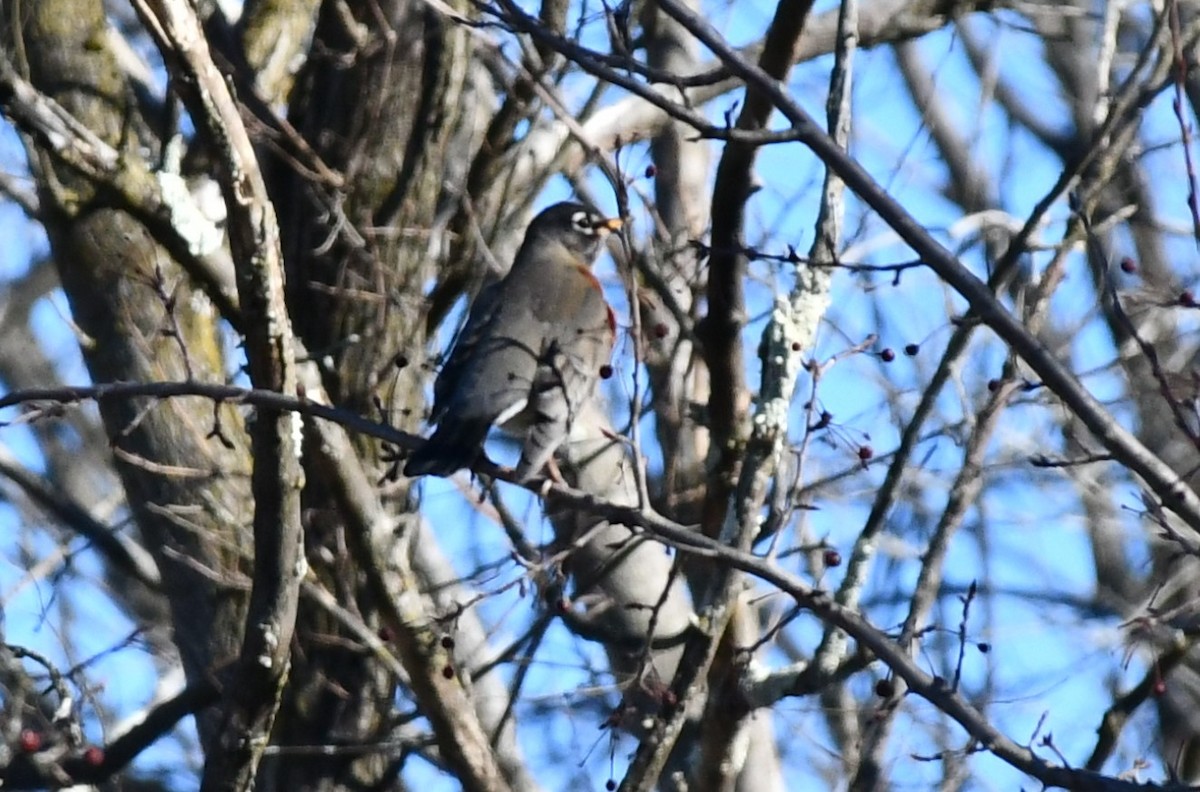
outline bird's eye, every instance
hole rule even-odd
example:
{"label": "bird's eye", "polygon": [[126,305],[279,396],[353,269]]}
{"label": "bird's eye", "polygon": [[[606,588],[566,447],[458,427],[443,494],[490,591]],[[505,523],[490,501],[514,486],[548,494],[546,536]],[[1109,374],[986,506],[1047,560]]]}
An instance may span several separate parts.
{"label": "bird's eye", "polygon": [[591,234],[595,234],[595,223],[592,217],[588,212],[578,211],[573,214],[571,218],[571,223],[574,229],[584,233]]}

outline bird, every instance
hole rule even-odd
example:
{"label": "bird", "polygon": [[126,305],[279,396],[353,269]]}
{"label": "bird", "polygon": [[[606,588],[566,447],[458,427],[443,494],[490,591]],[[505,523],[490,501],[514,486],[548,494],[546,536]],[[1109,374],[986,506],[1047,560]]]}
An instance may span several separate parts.
{"label": "bird", "polygon": [[560,478],[552,456],[568,437],[576,414],[592,395],[599,380],[611,374],[610,360],[616,336],[616,319],[591,268],[608,234],[621,228],[624,222],[578,202],[561,202],[542,211],[531,221],[508,274],[480,292],[436,379],[430,423],[436,425],[431,437],[407,459],[403,473],[410,478],[425,475],[447,476],[472,465],[483,455],[483,443],[493,426],[522,439],[521,455],[514,472],[517,481],[528,481],[547,470],[552,478]]}

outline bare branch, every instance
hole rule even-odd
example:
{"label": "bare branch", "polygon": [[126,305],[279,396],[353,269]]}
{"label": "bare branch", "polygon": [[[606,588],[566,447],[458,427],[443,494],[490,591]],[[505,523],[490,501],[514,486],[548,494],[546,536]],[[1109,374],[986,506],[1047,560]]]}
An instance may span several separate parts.
{"label": "bare branch", "polygon": [[[254,511],[254,576],[239,666],[226,696],[220,740],[223,750],[210,753],[202,785],[203,790],[240,790],[250,788],[271,731],[287,675],[304,561],[300,507],[300,439],[295,414],[260,410],[252,431]],[[180,0],[136,0],[135,9],[154,36],[179,85],[188,87],[183,97],[198,125],[204,128],[218,154],[219,174],[225,198],[240,301],[247,322],[244,328],[250,379],[256,386],[284,394],[297,391],[292,335],[284,299],[283,274],[279,232],[254,151],[229,88],[214,64],[193,7]]]}

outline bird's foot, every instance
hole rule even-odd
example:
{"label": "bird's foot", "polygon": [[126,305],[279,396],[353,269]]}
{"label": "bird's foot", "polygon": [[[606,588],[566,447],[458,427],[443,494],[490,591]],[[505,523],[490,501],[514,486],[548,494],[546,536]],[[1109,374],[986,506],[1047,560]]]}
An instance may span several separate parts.
{"label": "bird's foot", "polygon": [[547,462],[545,466],[545,470],[549,481],[567,487],[568,485],[555,459],[552,456]]}

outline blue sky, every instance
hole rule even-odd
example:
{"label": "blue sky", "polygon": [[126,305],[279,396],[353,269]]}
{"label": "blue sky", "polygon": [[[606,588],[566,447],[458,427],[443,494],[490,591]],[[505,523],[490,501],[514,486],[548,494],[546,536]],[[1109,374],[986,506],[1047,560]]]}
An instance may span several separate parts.
{"label": "blue sky", "polygon": [[[1085,761],[1112,685],[1128,688],[1144,673],[1144,655],[1125,660],[1124,636],[1115,618],[1081,619],[1077,610],[1053,600],[1087,599],[1094,588],[1086,532],[1074,498],[1054,497],[1056,472],[1033,471],[1022,459],[1058,448],[1057,411],[1035,400],[1008,410],[986,475],[993,480],[956,539],[946,565],[948,586],[961,589],[975,579],[991,593],[974,604],[970,640],[989,642],[992,651],[966,653],[964,690],[989,696],[988,712],[1009,737],[1025,743],[1038,725],[1073,763]],[[887,274],[864,280],[844,271],[835,277],[834,303],[814,356],[825,359],[877,332],[876,352],[888,346],[899,354],[889,365],[871,353],[847,357],[822,380],[819,399],[835,416],[834,443],[816,442],[804,469],[809,480],[856,468],[855,445],[868,441],[881,455],[891,449],[920,392],[952,331],[947,312],[964,306],[926,270],[914,270],[893,287]],[[80,539],[72,539],[70,563],[52,562],[61,545],[37,526],[19,525],[14,510],[0,505],[0,593],[8,641],[33,648],[66,665],[103,652],[124,640],[133,626],[108,605],[97,560]],[[538,652],[517,715],[530,720],[521,737],[530,762],[549,790],[586,782],[599,789],[611,771],[619,779],[633,743],[626,737],[611,741],[598,727],[602,710],[585,702],[616,703],[600,649],[554,624]],[[961,213],[937,193],[946,174],[916,112],[906,100],[888,51],[860,52],[856,69],[854,154],[928,227],[942,234]],[[990,172],[1007,211],[1022,218],[1058,177],[1058,163],[1025,133],[1014,133],[994,105],[980,106],[980,89],[951,30],[926,36],[920,48],[954,117],[971,136],[976,160]],[[881,556],[864,598],[877,625],[891,626],[902,620],[907,606],[893,595],[912,591],[918,560],[962,455],[951,432],[922,446],[911,499],[892,513]],[[752,198],[748,239],[767,250],[808,249],[822,172],[814,157],[797,144],[763,149],[757,169],[764,188]],[[463,573],[500,561],[491,589],[520,575],[502,532],[466,504],[456,483],[429,479],[422,484],[423,512],[443,529],[438,536]],[[1076,254],[1052,312],[1055,325],[1073,330],[1069,359],[1098,397],[1120,397],[1121,381],[1100,370],[1112,361],[1111,343],[1095,319],[1095,303],[1083,262]],[[795,787],[819,787],[832,745],[815,699],[783,701],[776,711],[776,726]],[[151,694],[155,670],[138,643],[98,658],[88,672],[91,700],[117,718],[142,706]],[[1164,217],[1188,228],[1178,124],[1164,95],[1148,109],[1144,139],[1171,144],[1143,154]],[[879,464],[820,497],[820,510],[805,515],[810,531],[848,554],[884,472]],[[1052,121],[1066,123],[1034,37],[1014,27],[992,28],[1003,75],[1020,84]],[[914,761],[909,754],[933,751],[928,737],[941,716],[927,704],[911,703],[898,725],[891,750],[896,788],[925,789],[940,776],[939,763]],[[998,375],[1006,352],[987,331],[980,331],[956,378],[938,402],[949,423],[981,405],[987,379]],[[61,294],[55,293],[35,310],[35,327],[69,381],[86,381]],[[0,277],[15,278],[47,247],[40,233],[11,206],[0,204],[0,225],[10,243],[0,249]],[[494,628],[498,645],[518,635],[535,615],[535,600],[510,590],[479,603],[479,615]],[[767,7],[743,4],[713,8],[712,17],[736,44],[758,35],[769,18]],[[824,87],[831,61],[827,58],[798,66],[789,84],[811,114],[823,119]],[[955,655],[960,611],[949,596],[935,619],[946,631],[930,638],[922,659],[935,669]],[[973,789],[1011,789],[1027,780],[988,755],[973,755]],[[788,274],[762,261],[754,266],[751,316],[762,317],[772,290],[789,286]],[[506,487],[504,496],[537,542],[552,534],[528,495]],[[0,429],[0,445],[35,470],[41,467],[24,428]],[[857,242],[884,233],[881,224],[851,199],[845,227]],[[1145,728],[1134,728],[1110,770],[1154,751]],[[1177,237],[1171,241],[1185,285],[1195,281],[1195,242]],[[456,788],[430,768],[413,763],[405,778],[429,790]],[[166,742],[138,760],[142,768],[180,762],[178,747]],[[21,173],[19,146],[7,125],[0,136],[4,168]],[[749,383],[759,381],[754,349],[764,323],[759,317],[745,331]],[[821,625],[803,617],[788,635],[803,648],[815,647]],[[636,373],[628,357],[619,360],[609,397],[619,397]],[[876,250],[865,263],[883,264],[912,258],[905,247],[893,244]],[[1136,507],[1137,491],[1124,476],[1114,475],[1114,502]],[[1052,210],[1044,238],[1053,241],[1069,214],[1064,200]],[[616,305],[626,302],[610,261],[599,270]],[[1144,554],[1141,525],[1126,513],[1130,552]],[[802,377],[794,420],[800,428],[809,385]],[[623,155],[632,174],[645,168],[644,150]],[[981,276],[986,268],[975,246],[962,257]],[[567,196],[561,181],[538,200],[543,206]],[[738,97],[730,94],[709,106],[715,119]],[[176,788],[194,788],[194,775],[183,767]],[[614,206],[600,179],[593,181],[595,192]],[[879,671],[854,682],[865,693]],[[1032,256],[1033,267],[1045,267],[1049,252]],[[952,743],[966,744],[960,729],[951,725]],[[40,563],[55,573],[29,579]],[[604,39],[595,27],[587,41],[599,47]],[[921,346],[911,358],[900,351],[910,342]],[[825,581],[833,587],[841,577],[835,569]],[[66,654],[65,632],[77,654]],[[653,438],[648,416],[642,437]]]}

